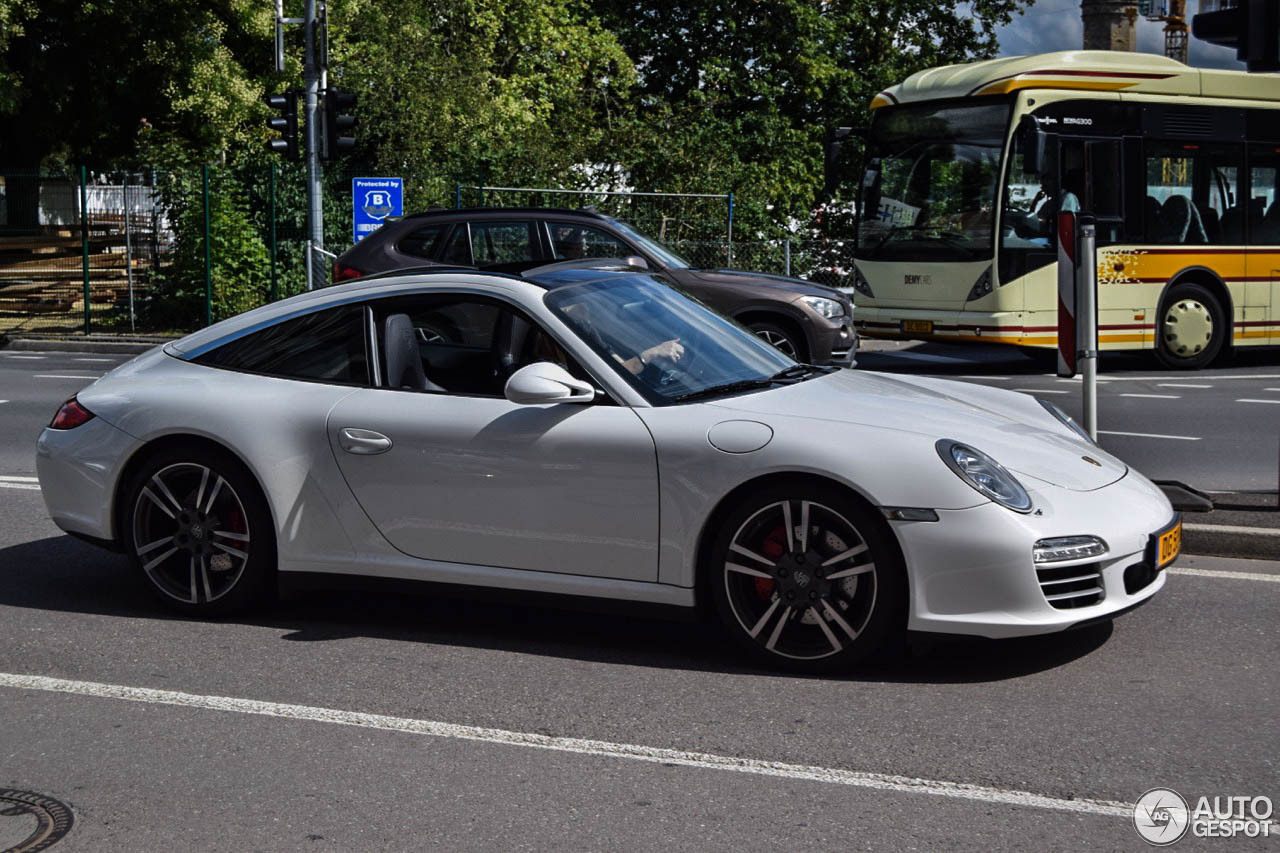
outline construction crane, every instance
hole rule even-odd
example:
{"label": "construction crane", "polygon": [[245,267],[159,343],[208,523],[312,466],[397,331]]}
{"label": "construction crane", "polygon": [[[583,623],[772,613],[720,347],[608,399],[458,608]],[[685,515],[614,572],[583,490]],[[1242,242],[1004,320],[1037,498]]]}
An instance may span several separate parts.
{"label": "construction crane", "polygon": [[1188,28],[1186,12],[1186,0],[1138,0],[1137,12],[1149,21],[1164,23],[1165,49],[1166,56],[1184,63],[1188,61]]}

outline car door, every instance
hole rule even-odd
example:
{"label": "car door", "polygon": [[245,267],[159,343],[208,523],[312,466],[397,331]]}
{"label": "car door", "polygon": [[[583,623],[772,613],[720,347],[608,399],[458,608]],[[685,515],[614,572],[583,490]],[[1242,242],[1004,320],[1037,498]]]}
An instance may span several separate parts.
{"label": "car door", "polygon": [[541,243],[533,219],[481,219],[457,224],[444,245],[438,250],[442,263],[472,266],[491,271],[517,273],[545,263]]}
{"label": "car door", "polygon": [[[478,297],[438,295],[419,304],[390,303],[375,309],[380,332],[394,313],[408,315],[414,324],[428,382],[445,390],[427,391],[383,387],[360,390],[339,402],[329,413],[327,429],[334,455],[356,499],[387,540],[401,552],[426,560],[656,582],[658,551],[658,484],[655,446],[647,429],[632,409],[605,401],[591,404],[519,405],[500,396],[504,377],[491,375],[505,347],[501,325],[515,316],[528,324],[527,316],[502,303]],[[473,321],[465,341],[440,340],[438,318],[447,314],[480,318],[493,315],[492,329]],[[531,348],[517,346],[516,361],[536,358]],[[477,374],[468,378],[462,372],[469,361]],[[387,362],[385,335],[380,335],[384,366]]]}

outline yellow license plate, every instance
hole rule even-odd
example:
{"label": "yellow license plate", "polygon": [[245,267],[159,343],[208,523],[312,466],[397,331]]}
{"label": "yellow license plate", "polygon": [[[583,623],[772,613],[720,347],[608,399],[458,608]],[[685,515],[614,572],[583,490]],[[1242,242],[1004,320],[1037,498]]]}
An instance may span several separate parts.
{"label": "yellow license plate", "polygon": [[1163,568],[1172,562],[1179,555],[1182,535],[1182,524],[1180,520],[1174,527],[1159,535],[1157,546],[1157,570]]}
{"label": "yellow license plate", "polygon": [[918,333],[931,334],[933,331],[933,322],[929,320],[903,320],[901,324],[903,333]]}

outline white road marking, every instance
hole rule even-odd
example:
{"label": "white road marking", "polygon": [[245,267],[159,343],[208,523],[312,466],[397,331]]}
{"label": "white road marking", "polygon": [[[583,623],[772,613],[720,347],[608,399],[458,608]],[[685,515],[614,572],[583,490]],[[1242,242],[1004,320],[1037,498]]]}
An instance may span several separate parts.
{"label": "white road marking", "polygon": [[1265,388],[1264,391],[1271,392],[1280,392],[1280,388]]}
{"label": "white road marking", "polygon": [[81,357],[72,359],[77,362],[112,362],[116,359],[106,358]]}
{"label": "white road marking", "polygon": [[1249,403],[1278,404],[1280,404],[1280,399],[1266,399],[1244,398],[1240,398],[1234,402]]}
{"label": "white road marking", "polygon": [[[1168,376],[1127,376],[1107,375],[1098,377],[1098,382],[1115,381],[1133,381],[1157,383],[1167,380]],[[1213,375],[1203,377],[1214,381],[1225,380],[1267,380],[1280,379],[1280,374],[1261,374],[1257,375]],[[1073,378],[1059,378],[1059,381],[1070,382],[1077,382],[1082,380],[1081,375]],[[1055,374],[1044,374],[1044,376],[1055,376]]]}
{"label": "white road marking", "polygon": [[4,481],[0,481],[0,488],[23,490],[34,490],[39,491],[41,487],[37,484]]}
{"label": "white road marking", "polygon": [[1188,530],[1204,532],[1218,532],[1234,534],[1252,535],[1268,537],[1280,537],[1280,529],[1272,528],[1265,528],[1236,525],[1223,525],[1188,523],[1183,523],[1184,530]]}
{"label": "white road marking", "polygon": [[955,799],[1063,812],[1092,814],[1130,819],[1133,804],[1109,800],[1078,798],[1067,799],[1029,792],[953,782],[796,764],[630,744],[571,738],[299,705],[27,675],[0,673],[0,687],[52,692],[325,723],[630,760],[835,784],[874,790],[935,795]]}
{"label": "white road marking", "polygon": [[1133,398],[1169,399],[1180,399],[1180,395],[1155,394],[1137,393],[1121,393],[1117,396]]}
{"label": "white road marking", "polygon": [[1188,440],[1192,441],[1201,440],[1201,437],[1194,437],[1174,435],[1158,434],[1105,430],[1098,430],[1098,434],[1117,435],[1122,436],[1178,440]]}
{"label": "white road marking", "polygon": [[1259,581],[1263,582],[1280,583],[1280,575],[1272,575],[1260,573],[1232,571],[1213,570],[1173,567],[1165,570],[1172,574],[1207,577]]}
{"label": "white road marking", "polygon": [[4,355],[8,358],[30,360],[42,360],[46,356],[38,355],[6,354]]}
{"label": "white road marking", "polygon": [[1045,389],[1023,388],[1013,388],[1014,391],[1036,394],[1069,394],[1073,392],[1061,389]]}
{"label": "white road marking", "polygon": [[6,400],[0,399],[0,404],[8,403],[10,401]]}
{"label": "white road marking", "polygon": [[6,481],[19,482],[27,482],[34,483],[38,482],[38,478],[33,476],[15,475],[0,475],[0,482]]}
{"label": "white road marking", "polygon": [[1012,377],[1004,376],[989,376],[967,375],[961,375],[956,377],[959,379],[982,380],[999,381],[1007,381]]}
{"label": "white road marking", "polygon": [[1171,383],[1158,383],[1158,387],[1177,388],[1185,388],[1204,389],[1214,387],[1210,384]]}
{"label": "white road marking", "polygon": [[67,379],[90,380],[95,380],[102,377],[99,375],[75,375],[53,374],[36,374],[33,378],[48,379]]}

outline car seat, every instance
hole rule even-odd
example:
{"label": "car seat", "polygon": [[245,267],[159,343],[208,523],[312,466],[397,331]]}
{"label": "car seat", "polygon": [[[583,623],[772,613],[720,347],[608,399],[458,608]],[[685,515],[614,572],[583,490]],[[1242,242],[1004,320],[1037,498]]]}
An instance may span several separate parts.
{"label": "car seat", "polygon": [[1156,217],[1153,232],[1153,242],[1161,244],[1204,243],[1208,241],[1198,210],[1188,197],[1180,195],[1172,195],[1162,204]]}
{"label": "car seat", "polygon": [[521,361],[527,339],[532,328],[530,323],[511,310],[504,310],[497,324],[494,336],[493,351],[494,373],[503,382],[522,365]]}
{"label": "car seat", "polygon": [[384,325],[384,349],[388,386],[393,388],[439,392],[446,390],[427,379],[413,323],[408,315],[401,313],[387,316]]}

